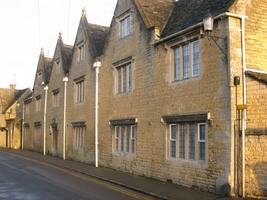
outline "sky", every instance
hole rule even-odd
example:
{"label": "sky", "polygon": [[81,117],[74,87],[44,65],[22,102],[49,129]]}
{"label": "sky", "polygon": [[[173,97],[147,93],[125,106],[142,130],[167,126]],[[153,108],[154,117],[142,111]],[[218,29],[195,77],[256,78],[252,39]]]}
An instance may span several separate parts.
{"label": "sky", "polygon": [[43,48],[46,55],[53,58],[55,47],[59,32],[62,32],[62,35],[64,43],[73,45],[75,38],[80,18],[84,7],[86,10],[88,22],[102,25],[109,26],[112,18],[116,3],[116,0],[0,0],[0,72],[0,87],[8,88],[10,84],[16,84],[18,89],[27,88],[27,87],[32,88],[40,52],[41,48]]}

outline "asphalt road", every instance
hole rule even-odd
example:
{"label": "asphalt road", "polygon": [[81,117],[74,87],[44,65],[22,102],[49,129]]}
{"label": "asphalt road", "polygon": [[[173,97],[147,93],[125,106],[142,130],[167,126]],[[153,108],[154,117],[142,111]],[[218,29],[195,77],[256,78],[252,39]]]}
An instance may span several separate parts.
{"label": "asphalt road", "polygon": [[0,200],[83,200],[87,199],[92,200],[119,200],[154,199],[135,192],[92,178],[76,173],[40,163],[35,162],[28,160],[26,160],[11,153],[0,151]]}

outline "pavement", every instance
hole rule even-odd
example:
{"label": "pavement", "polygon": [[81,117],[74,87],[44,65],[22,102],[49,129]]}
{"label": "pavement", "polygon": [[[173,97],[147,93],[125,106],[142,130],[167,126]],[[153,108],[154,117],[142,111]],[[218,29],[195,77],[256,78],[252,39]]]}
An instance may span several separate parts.
{"label": "pavement", "polygon": [[131,190],[137,192],[141,194],[147,195],[156,199],[167,200],[220,200],[237,199],[235,198],[219,197],[214,194],[200,191],[195,189],[179,186],[175,184],[163,182],[157,180],[139,176],[123,172],[118,171],[108,168],[100,167],[96,168],[92,165],[75,161],[69,160],[63,160],[59,158],[50,156],[44,156],[40,153],[28,151],[3,150],[1,151],[7,152],[15,156],[47,165],[55,166],[61,169],[69,170],[99,180]]}

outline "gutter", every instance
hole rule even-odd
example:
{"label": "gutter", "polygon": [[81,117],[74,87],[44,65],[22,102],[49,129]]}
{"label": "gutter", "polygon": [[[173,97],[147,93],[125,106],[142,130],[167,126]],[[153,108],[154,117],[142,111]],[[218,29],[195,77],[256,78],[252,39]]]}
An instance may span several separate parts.
{"label": "gutter", "polygon": [[[167,41],[174,38],[175,37],[179,36],[185,33],[195,29],[201,26],[203,26],[203,22],[200,22],[196,24],[184,29],[180,31],[163,38],[155,42],[154,41],[154,45],[158,45],[159,44]],[[214,17],[214,20],[225,17],[229,16],[232,17],[239,18],[243,18],[243,17],[247,18],[248,17],[244,16],[228,12],[224,12],[226,13],[223,13]]]}

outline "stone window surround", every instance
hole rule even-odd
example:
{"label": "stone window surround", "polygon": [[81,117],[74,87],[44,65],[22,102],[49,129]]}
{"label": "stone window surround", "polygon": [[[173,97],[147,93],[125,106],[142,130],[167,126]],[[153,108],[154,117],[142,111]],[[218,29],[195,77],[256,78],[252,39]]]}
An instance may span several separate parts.
{"label": "stone window surround", "polygon": [[[135,158],[136,156],[137,138],[137,122],[138,122],[137,118],[128,118],[126,119],[122,119],[110,120],[109,123],[111,127],[112,135],[112,154],[115,156],[124,157]],[[124,127],[124,150],[125,151],[121,152],[121,137],[117,138],[116,137],[116,131],[118,127],[121,131],[121,127]],[[126,148],[127,133],[126,135],[127,127],[130,127],[130,131],[129,144],[129,152],[126,152],[125,148]],[[116,139],[118,139],[118,145],[119,151],[116,150]],[[132,143],[131,145],[132,140],[134,140],[134,152],[132,152]],[[135,133],[134,139],[133,137],[132,139],[132,133],[134,127]]]}
{"label": "stone window surround", "polygon": [[[199,80],[203,72],[203,68],[204,67],[200,66],[200,72],[198,76],[193,76],[191,68],[190,71],[190,78],[177,80],[174,79],[174,66],[175,68],[174,59],[174,49],[180,46],[181,47],[186,44],[190,44],[196,40],[199,40],[200,52],[201,50],[201,37],[199,31],[194,31],[187,34],[185,34],[174,39],[168,42],[166,42],[164,46],[167,51],[167,57],[166,62],[167,70],[166,68],[167,76],[167,82],[169,82],[171,84],[176,84],[188,81],[195,80]],[[192,62],[192,48],[190,48],[190,62]],[[180,71],[181,75],[183,75],[183,66],[181,66],[181,70]],[[200,61],[201,64],[201,55],[199,59]]]}
{"label": "stone window surround", "polygon": [[59,107],[60,103],[59,88],[55,89],[52,91],[52,106],[55,107]]}
{"label": "stone window surround", "polygon": [[[162,117],[161,122],[165,124],[166,135],[166,144],[165,148],[166,156],[166,162],[167,164],[176,165],[185,165],[203,168],[207,168],[208,166],[208,129],[210,122],[211,124],[210,113],[208,112],[201,112],[199,113],[184,113],[171,115],[167,115]],[[199,133],[198,135],[199,129],[199,125],[204,124],[206,125],[206,138],[205,145],[206,143],[205,150],[205,160],[200,160],[180,159],[179,156],[179,151],[178,147],[179,143],[179,132],[177,129],[176,143],[177,147],[176,148],[176,158],[171,158],[170,153],[170,137],[171,131],[170,127],[173,125],[176,125],[178,130],[180,123],[190,125],[188,124],[193,123],[197,124],[197,133],[195,138],[195,142],[199,143]],[[189,125],[187,130],[188,134],[185,136],[187,141],[185,146],[186,150],[186,158],[188,157],[189,159]],[[195,146],[195,156],[197,156],[198,158],[199,150],[199,145]]]}
{"label": "stone window surround", "polygon": [[[83,151],[85,146],[86,136],[86,130],[87,132],[86,123],[83,121],[79,122],[72,122],[73,141],[73,149],[77,151],[77,150],[79,151]],[[78,133],[80,137],[83,136],[81,137],[83,138],[79,138],[80,141],[77,141],[77,137],[78,139],[77,133]]]}
{"label": "stone window surround", "polygon": [[85,46],[85,41],[83,40],[79,42],[76,44],[77,53],[76,56],[77,63],[82,63],[84,61],[85,57],[85,48],[84,50]]}
{"label": "stone window surround", "polygon": [[[208,143],[206,139],[205,144],[206,144],[205,151],[205,160],[201,160],[197,159],[193,160],[189,159],[189,127],[190,123],[182,123],[186,126],[185,141],[185,159],[179,158],[179,130],[180,124],[168,124],[167,128],[166,141],[167,142],[166,149],[166,162],[170,164],[174,164],[181,165],[186,164],[201,167],[207,167],[208,163]],[[171,131],[170,127],[174,125],[176,125],[177,129],[176,144],[176,158],[172,158],[170,155],[170,135]],[[195,154],[196,158],[199,158],[199,126],[204,124],[205,126],[206,124],[206,137],[208,133],[207,124],[208,123],[192,123],[197,125],[197,133],[195,136],[195,146]]]}
{"label": "stone window surround", "polygon": [[[133,20],[132,13],[134,12],[133,8],[130,8],[128,9],[124,12],[121,14],[117,16],[116,16],[115,20],[118,25],[118,37],[121,41],[122,40],[128,37],[132,34],[134,28],[133,27]],[[130,30],[129,34],[123,37],[121,35],[121,21],[122,21],[128,17],[130,17]]]}
{"label": "stone window surround", "polygon": [[58,56],[56,59],[55,57],[54,63],[56,67],[57,68],[53,71],[57,74],[61,73],[60,72],[60,59]]}
{"label": "stone window surround", "polygon": [[[85,101],[85,90],[86,92],[85,87],[85,75],[81,75],[83,76],[79,76],[78,78],[73,79],[74,90],[73,91],[74,95],[73,98],[74,96],[74,101],[75,105],[79,105],[84,103]],[[78,93],[78,84],[81,84],[83,81],[83,96],[81,100],[83,101],[79,101],[78,98],[79,100]]]}
{"label": "stone window surround", "polygon": [[35,104],[35,110],[36,112],[40,112],[41,110],[41,95],[39,95],[35,97],[35,101],[36,99]]}
{"label": "stone window surround", "polygon": [[[134,75],[135,63],[135,59],[131,56],[128,57],[123,59],[122,59],[113,63],[112,62],[112,66],[114,71],[114,95],[119,96],[127,96],[133,93],[134,87]],[[128,65],[126,64],[131,64],[131,90],[127,92],[119,93],[118,90],[118,73],[117,69],[121,67],[121,66]]]}

